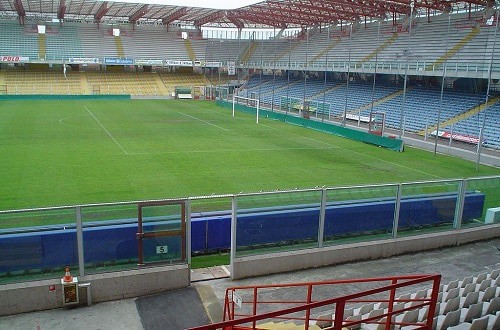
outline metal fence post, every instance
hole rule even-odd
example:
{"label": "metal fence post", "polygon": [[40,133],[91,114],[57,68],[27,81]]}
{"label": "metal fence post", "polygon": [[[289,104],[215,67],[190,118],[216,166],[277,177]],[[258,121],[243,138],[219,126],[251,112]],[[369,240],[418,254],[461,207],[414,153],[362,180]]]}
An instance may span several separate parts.
{"label": "metal fence post", "polygon": [[398,184],[397,186],[396,197],[394,213],[392,236],[393,238],[397,238],[398,234],[399,215],[400,213],[401,196],[402,190],[402,184]]}
{"label": "metal fence post", "polygon": [[460,229],[462,222],[463,211],[464,205],[467,182],[464,178],[464,180],[461,180],[458,189],[457,199],[455,209],[454,221],[453,226],[456,229]]}
{"label": "metal fence post", "polygon": [[191,247],[191,201],[192,200],[188,199],[185,202],[185,209],[186,215],[185,213],[186,225],[186,253],[186,257],[189,268],[191,268],[191,256],[192,254]]}
{"label": "metal fence post", "polygon": [[318,247],[323,247],[324,237],[325,216],[326,208],[327,195],[327,191],[326,189],[322,189],[321,193],[321,197],[320,212],[319,217],[318,238]]}
{"label": "metal fence post", "polygon": [[76,213],[76,228],[78,259],[79,272],[79,276],[84,276],[85,274],[84,258],[83,241],[83,237],[82,220],[81,207],[77,205],[75,209]]}
{"label": "metal fence post", "polygon": [[237,197],[238,196],[234,195],[231,198],[232,205],[231,216],[231,232],[230,245],[231,243],[230,252],[230,259],[231,273],[231,277],[233,276],[233,272],[232,269],[236,255],[237,242],[236,241],[236,235],[237,229],[236,231],[237,223]]}

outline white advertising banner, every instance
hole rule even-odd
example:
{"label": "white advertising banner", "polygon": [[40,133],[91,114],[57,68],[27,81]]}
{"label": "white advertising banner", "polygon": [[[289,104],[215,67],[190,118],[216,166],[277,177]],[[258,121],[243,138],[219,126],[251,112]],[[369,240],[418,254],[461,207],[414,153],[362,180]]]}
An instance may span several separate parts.
{"label": "white advertising banner", "polygon": [[99,59],[97,58],[69,58],[68,61],[68,63],[73,64],[97,64],[99,63]]}
{"label": "white advertising banner", "polygon": [[236,74],[235,65],[235,61],[229,61],[227,62],[228,64],[228,75],[234,75]]}
{"label": "white advertising banner", "polygon": [[135,62],[136,65],[149,65],[162,66],[164,62],[162,61],[164,60],[150,59],[136,59]]}

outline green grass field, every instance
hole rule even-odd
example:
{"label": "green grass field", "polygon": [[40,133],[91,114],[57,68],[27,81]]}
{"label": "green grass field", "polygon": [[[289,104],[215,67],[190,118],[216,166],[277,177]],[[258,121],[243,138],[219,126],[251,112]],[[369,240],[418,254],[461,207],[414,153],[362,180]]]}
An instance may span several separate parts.
{"label": "green grass field", "polygon": [[331,186],[455,178],[500,174],[500,169],[483,166],[476,172],[475,163],[442,155],[433,158],[432,153],[408,147],[400,153],[263,118],[257,125],[254,117],[239,112],[234,119],[229,110],[216,106],[213,102],[161,100],[133,100],[129,101],[5,101],[0,103],[0,210],[92,203],[170,198],[203,195]]}

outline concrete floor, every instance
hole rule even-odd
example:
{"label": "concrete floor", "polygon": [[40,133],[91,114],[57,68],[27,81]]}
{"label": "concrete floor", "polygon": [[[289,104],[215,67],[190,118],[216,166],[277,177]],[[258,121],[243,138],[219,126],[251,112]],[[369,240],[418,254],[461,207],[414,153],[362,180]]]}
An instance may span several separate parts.
{"label": "concrete floor", "polygon": [[487,271],[500,268],[500,238],[456,247],[382,259],[358,262],[268,276],[231,281],[223,268],[195,270],[192,277],[196,281],[188,288],[145,297],[96,304],[92,306],[69,309],[59,309],[0,317],[0,330],[23,329],[144,329],[148,330],[159,329],[171,329],[176,330],[208,323],[207,313],[218,322],[226,288],[235,286],[278,283],[286,283],[385,276],[407,274],[440,273],[442,277],[442,283]]}

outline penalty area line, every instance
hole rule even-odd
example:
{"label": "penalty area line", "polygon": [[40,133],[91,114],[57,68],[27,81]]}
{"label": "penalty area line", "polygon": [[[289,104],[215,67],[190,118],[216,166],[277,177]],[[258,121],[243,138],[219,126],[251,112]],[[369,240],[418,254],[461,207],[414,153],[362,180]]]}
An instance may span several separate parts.
{"label": "penalty area line", "polygon": [[129,154],[118,142],[113,136],[104,126],[98,119],[87,107],[88,106],[84,106],[84,107],[86,110],[97,122],[107,134],[122,151],[127,155]]}
{"label": "penalty area line", "polygon": [[229,132],[229,130],[219,126],[211,123],[209,122],[198,118],[181,112],[178,113],[180,114],[187,117],[191,118],[206,124],[209,125],[213,126],[219,129]]}

